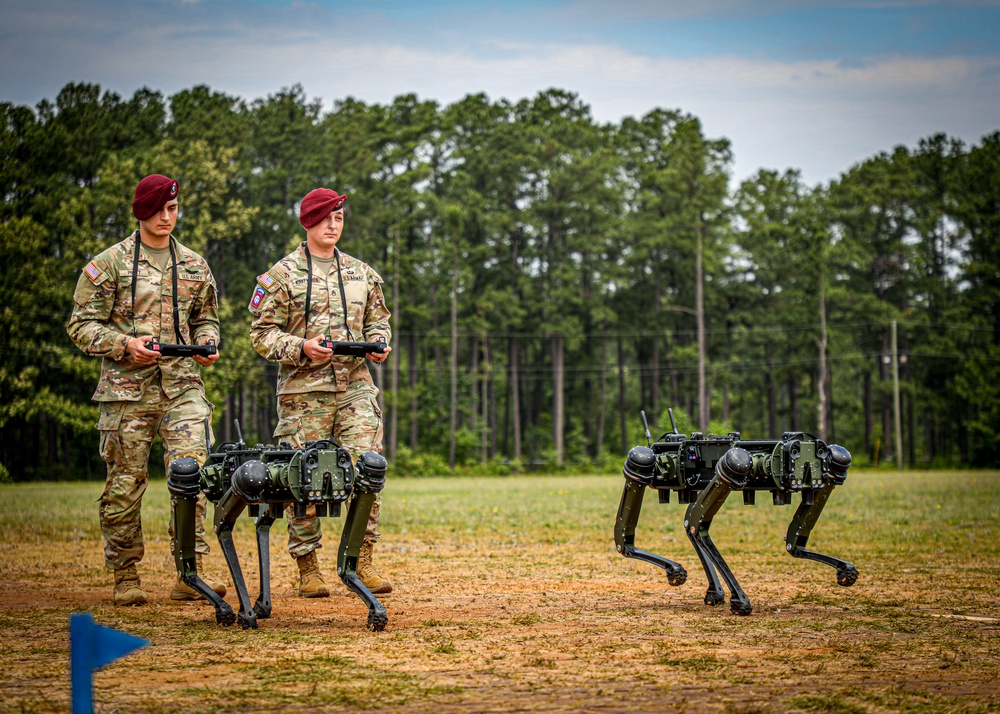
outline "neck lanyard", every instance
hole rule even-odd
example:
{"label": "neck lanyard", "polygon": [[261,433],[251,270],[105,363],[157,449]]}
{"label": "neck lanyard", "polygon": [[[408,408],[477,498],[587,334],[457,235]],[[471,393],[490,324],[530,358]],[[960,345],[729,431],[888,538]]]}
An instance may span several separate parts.
{"label": "neck lanyard", "polygon": [[[337,267],[338,285],[343,313],[344,325],[348,336],[348,340],[353,341],[354,337],[348,323],[348,318],[344,285],[342,277],[339,252],[335,247],[334,252],[334,257]],[[307,263],[307,287],[305,305],[305,322],[304,337],[308,338],[308,324],[310,311],[311,297],[312,273],[312,263],[311,254],[308,247],[308,242],[304,246]]]}
{"label": "neck lanyard", "polygon": [[[172,303],[175,338],[179,344],[185,344],[179,327],[179,309],[177,297],[178,285],[176,258],[173,235],[169,239],[169,247],[171,259],[172,283]],[[135,242],[133,262],[133,269],[131,287],[131,305],[133,329],[133,336],[138,337],[135,318],[136,287],[138,272],[140,248],[141,244],[140,231],[136,230],[134,236]]]}

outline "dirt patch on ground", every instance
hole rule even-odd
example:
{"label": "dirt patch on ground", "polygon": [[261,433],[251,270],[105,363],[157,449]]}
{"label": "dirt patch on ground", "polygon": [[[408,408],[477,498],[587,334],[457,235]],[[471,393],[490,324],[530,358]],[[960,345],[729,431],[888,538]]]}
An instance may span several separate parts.
{"label": "dirt patch on ground", "polygon": [[[748,618],[702,603],[707,582],[682,528],[682,507],[646,503],[636,545],[682,563],[690,573],[685,585],[671,588],[661,570],[615,553],[611,533],[622,485],[620,477],[399,479],[388,490],[376,565],[394,582],[395,592],[381,597],[390,618],[385,632],[366,631],[366,607],[335,578],[334,547],[343,520],[329,520],[320,561],[334,594],[325,600],[297,598],[295,565],[284,550],[284,523],[275,524],[271,546],[274,615],[253,632],[215,625],[214,610],[202,604],[173,604],[167,597],[175,575],[167,541],[168,501],[163,482],[152,482],[142,509],[148,547],[140,571],[151,602],[140,608],[113,608],[110,573],[104,569],[96,513],[97,483],[28,485],[0,488],[0,712],[66,712],[69,708],[68,617],[74,611],[89,610],[98,623],[146,638],[151,644],[95,673],[94,694],[97,712],[273,712],[360,711],[433,713],[571,711],[594,712],[839,712],[1000,712],[1000,546],[995,536],[1000,514],[1000,473],[857,474],[835,494],[809,544],[811,549],[852,560],[861,572],[856,585],[840,588],[830,567],[787,557],[783,541],[792,509],[726,503],[711,531],[755,608]],[[252,596],[257,597],[253,526],[247,517],[237,524],[236,541]],[[209,575],[230,582],[217,546],[206,562]]]}
{"label": "dirt patch on ground", "polygon": [[[817,711],[1000,711],[1000,622],[995,563],[983,570],[944,554],[933,564],[907,570],[880,561],[857,562],[862,576],[853,588],[837,587],[832,568],[749,552],[730,559],[755,607],[749,618],[731,615],[727,604],[713,608],[702,604],[705,582],[693,552],[677,541],[664,554],[684,562],[691,576],[685,585],[671,588],[659,570],[618,556],[607,543],[559,542],[510,545],[509,540],[385,538],[378,548],[376,564],[394,582],[395,592],[381,597],[391,620],[383,633],[365,631],[366,610],[361,601],[333,578],[333,549],[321,550],[321,562],[335,593],[328,599],[306,600],[296,597],[294,564],[277,543],[272,543],[274,615],[253,632],[216,626],[210,606],[173,603],[167,597],[175,574],[164,539],[151,541],[140,571],[151,602],[138,609],[111,607],[111,577],[91,539],[70,539],[60,544],[3,543],[0,549],[0,642],[4,663],[0,681],[2,711],[68,711],[68,614],[88,609],[97,622],[150,639],[151,645],[99,671],[94,678],[96,711],[371,711],[450,712]],[[248,582],[257,579],[251,540],[237,537]],[[223,575],[223,561],[217,550],[208,557],[211,575]]]}

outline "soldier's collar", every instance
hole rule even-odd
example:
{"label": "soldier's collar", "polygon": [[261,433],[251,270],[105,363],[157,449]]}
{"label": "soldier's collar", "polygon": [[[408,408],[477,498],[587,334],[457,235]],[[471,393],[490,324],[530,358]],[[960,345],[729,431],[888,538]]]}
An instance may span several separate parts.
{"label": "soldier's collar", "polygon": [[126,240],[130,239],[134,241],[133,250],[137,244],[144,249],[141,253],[142,254],[150,250],[166,250],[170,248],[172,243],[176,255],[178,264],[183,264],[189,258],[189,251],[171,234],[167,245],[160,249],[152,248],[141,241],[138,231],[133,231]]}

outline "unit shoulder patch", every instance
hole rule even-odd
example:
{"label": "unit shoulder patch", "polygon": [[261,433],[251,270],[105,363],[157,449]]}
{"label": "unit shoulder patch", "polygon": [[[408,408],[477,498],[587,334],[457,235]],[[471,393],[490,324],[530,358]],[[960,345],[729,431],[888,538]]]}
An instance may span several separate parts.
{"label": "unit shoulder patch", "polygon": [[255,312],[260,306],[267,293],[263,286],[256,286],[249,304],[248,309]]}

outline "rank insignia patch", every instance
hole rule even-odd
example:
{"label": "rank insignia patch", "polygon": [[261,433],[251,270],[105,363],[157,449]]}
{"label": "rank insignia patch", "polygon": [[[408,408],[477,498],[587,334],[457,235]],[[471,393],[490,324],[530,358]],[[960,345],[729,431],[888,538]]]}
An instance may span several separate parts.
{"label": "rank insignia patch", "polygon": [[275,279],[266,272],[258,277],[258,282],[266,288],[270,288],[274,283]]}
{"label": "rank insignia patch", "polygon": [[102,272],[96,265],[92,260],[84,269],[84,271],[92,282],[96,282],[102,273]]}
{"label": "rank insignia patch", "polygon": [[266,294],[265,288],[259,286],[256,287],[250,302],[250,308],[255,308],[259,307],[262,301]]}

